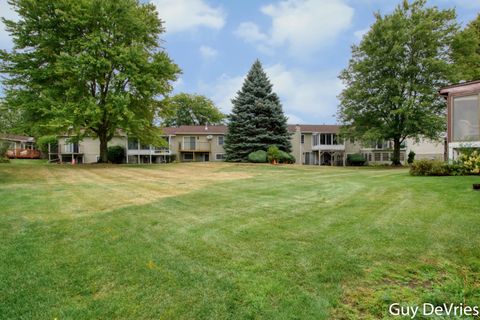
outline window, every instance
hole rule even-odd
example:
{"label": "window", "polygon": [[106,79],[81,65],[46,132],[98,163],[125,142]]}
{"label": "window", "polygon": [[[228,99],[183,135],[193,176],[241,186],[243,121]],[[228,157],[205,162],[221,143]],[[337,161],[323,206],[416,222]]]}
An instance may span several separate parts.
{"label": "window", "polygon": [[313,145],[315,146],[319,144],[319,134],[313,134],[312,139],[313,137]]}
{"label": "window", "polygon": [[390,153],[383,153],[383,161],[390,161]]}
{"label": "window", "polygon": [[129,138],[128,141],[128,149],[135,150],[133,149],[138,149],[138,139],[134,138]]}
{"label": "window", "polygon": [[370,152],[368,155],[368,161],[370,161],[371,163],[372,159],[372,155]]}
{"label": "window", "polygon": [[305,157],[304,164],[308,165],[312,163],[310,163],[311,161],[311,154],[310,152],[306,152],[305,155]]}
{"label": "window", "polygon": [[143,150],[149,150],[150,149],[150,145],[141,144],[141,145],[140,149]]}
{"label": "window", "polygon": [[224,136],[218,136],[218,145],[224,145]]}
{"label": "window", "polygon": [[183,160],[188,161],[194,160],[193,159],[193,153],[183,153]]}
{"label": "window", "polygon": [[381,154],[379,153],[375,153],[374,156],[374,161],[381,161]]}
{"label": "window", "polygon": [[215,159],[218,160],[225,160],[225,154],[216,154]]}
{"label": "window", "polygon": [[305,138],[304,134],[301,134],[301,144],[304,144]]}
{"label": "window", "polygon": [[332,136],[331,134],[327,134],[326,137],[326,143],[327,145],[331,145],[332,143]]}
{"label": "window", "polygon": [[78,143],[66,143],[65,146],[65,153],[78,153],[79,151]]}
{"label": "window", "polygon": [[480,140],[480,117],[478,95],[471,96],[455,97],[453,100],[453,141],[471,141]]}
{"label": "window", "polygon": [[185,136],[187,137],[183,137],[184,146],[182,147],[186,150],[196,150],[196,138],[193,136]]}
{"label": "window", "polygon": [[400,155],[400,161],[404,161],[405,159],[405,153],[401,152]]}

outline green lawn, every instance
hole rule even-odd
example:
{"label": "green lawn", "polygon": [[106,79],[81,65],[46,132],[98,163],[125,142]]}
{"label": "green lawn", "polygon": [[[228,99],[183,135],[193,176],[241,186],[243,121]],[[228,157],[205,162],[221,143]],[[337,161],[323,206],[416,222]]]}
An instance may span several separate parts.
{"label": "green lawn", "polygon": [[0,319],[341,319],[371,319],[388,318],[387,309],[391,302],[410,304],[450,302],[480,306],[480,193],[472,190],[471,183],[480,181],[480,177],[411,177],[405,169],[370,169],[219,164],[182,164],[143,166],[65,166],[26,162],[0,165]]}

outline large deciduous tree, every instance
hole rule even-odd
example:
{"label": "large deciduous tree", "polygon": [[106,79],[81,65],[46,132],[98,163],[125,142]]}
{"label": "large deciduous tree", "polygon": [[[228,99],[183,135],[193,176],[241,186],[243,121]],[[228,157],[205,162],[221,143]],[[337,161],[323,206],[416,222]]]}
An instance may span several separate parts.
{"label": "large deciduous tree", "polygon": [[454,71],[453,81],[457,82],[463,80],[469,81],[472,80],[480,80],[480,13],[476,19],[470,22],[462,31],[458,33],[453,42],[452,47],[453,51]]}
{"label": "large deciduous tree", "polygon": [[0,133],[4,133],[27,134],[31,134],[25,125],[24,118],[20,110],[12,108],[10,108],[4,103],[0,101]]}
{"label": "large deciduous tree", "polygon": [[225,141],[225,148],[227,157],[227,161],[247,161],[249,153],[259,150],[267,150],[269,146],[276,145],[280,149],[286,152],[290,152],[291,148],[290,135],[288,131],[286,119],[283,112],[279,97],[272,90],[272,85],[262,67],[261,63],[257,60],[252,66],[245,80],[241,89],[232,101],[234,106],[231,115],[229,116],[228,131]]}
{"label": "large deciduous tree", "polygon": [[162,117],[162,124],[165,126],[172,126],[177,127],[183,125],[202,125],[211,124],[215,125],[222,124],[225,118],[225,116],[215,105],[211,100],[204,96],[200,95],[183,93],[180,93],[166,99],[164,105],[165,105]]}
{"label": "large deciduous tree", "polygon": [[160,107],[159,98],[171,91],[170,81],[174,81],[180,71],[160,46],[159,36],[165,31],[153,4],[141,3],[137,0],[87,0],[65,1],[35,0],[8,1],[20,17],[18,21],[3,20],[13,38],[14,48],[11,52],[1,51],[1,72],[7,75],[4,79],[6,102],[9,106],[23,109],[32,123],[44,133],[68,132],[78,138],[88,135],[97,136],[100,142],[100,161],[107,162],[107,143],[119,128],[127,133],[142,137],[142,141],[159,141],[160,137],[153,123]]}
{"label": "large deciduous tree", "polygon": [[339,75],[346,87],[340,95],[340,104],[337,117],[344,125],[344,133],[365,141],[386,140],[393,141],[394,145],[392,161],[395,165],[400,164],[400,150],[402,142],[408,137],[416,138],[422,136],[436,139],[446,129],[445,104],[438,94],[438,89],[447,83],[451,71],[449,61],[450,53],[450,45],[458,27],[455,21],[455,10],[440,10],[435,7],[425,7],[425,0],[418,0],[411,3],[405,1],[388,15],[375,14],[375,21],[359,45],[352,46],[352,57],[347,68]]}

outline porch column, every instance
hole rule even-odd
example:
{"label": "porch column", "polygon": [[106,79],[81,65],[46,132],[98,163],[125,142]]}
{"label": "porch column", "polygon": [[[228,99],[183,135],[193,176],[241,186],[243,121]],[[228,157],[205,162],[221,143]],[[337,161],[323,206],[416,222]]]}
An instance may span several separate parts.
{"label": "porch column", "polygon": [[343,153],[343,165],[345,168],[346,164],[346,155],[344,151]]}
{"label": "porch column", "polygon": [[128,134],[126,137],[125,148],[126,152],[126,156],[125,163],[128,164]]}
{"label": "porch column", "polygon": [[149,145],[149,163],[152,164],[152,145]]}
{"label": "porch column", "polygon": [[141,140],[137,139],[137,152],[138,164],[140,164],[140,141]]}
{"label": "porch column", "polygon": [[448,148],[448,161],[451,162],[454,160],[454,149],[453,147],[449,145]]}

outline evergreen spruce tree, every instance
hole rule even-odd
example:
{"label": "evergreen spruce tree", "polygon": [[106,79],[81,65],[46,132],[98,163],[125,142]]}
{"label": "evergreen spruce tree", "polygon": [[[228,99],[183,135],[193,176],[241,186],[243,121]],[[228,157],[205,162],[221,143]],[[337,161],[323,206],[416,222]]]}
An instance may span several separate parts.
{"label": "evergreen spruce tree", "polygon": [[232,102],[234,106],[231,115],[229,116],[228,131],[225,141],[225,148],[227,156],[227,161],[246,161],[249,153],[259,150],[267,150],[270,145],[276,145],[281,150],[287,152],[291,151],[290,135],[287,126],[287,119],[284,115],[279,97],[272,90],[272,85],[262,67],[261,63],[257,60],[252,66],[243,84],[242,88]]}

